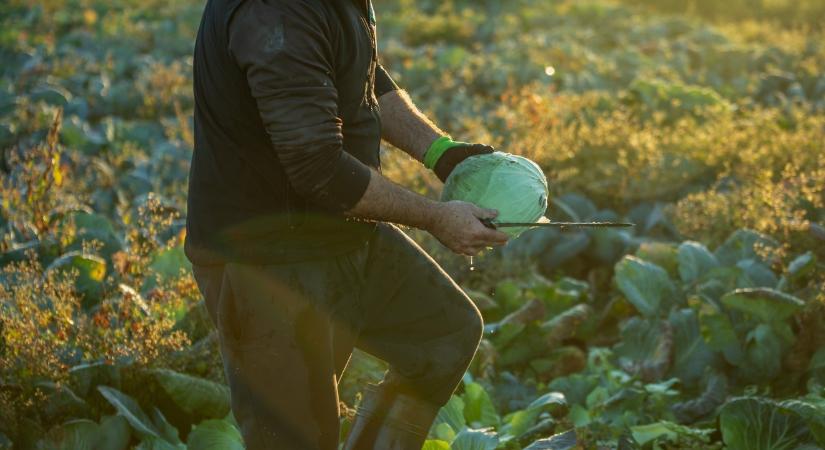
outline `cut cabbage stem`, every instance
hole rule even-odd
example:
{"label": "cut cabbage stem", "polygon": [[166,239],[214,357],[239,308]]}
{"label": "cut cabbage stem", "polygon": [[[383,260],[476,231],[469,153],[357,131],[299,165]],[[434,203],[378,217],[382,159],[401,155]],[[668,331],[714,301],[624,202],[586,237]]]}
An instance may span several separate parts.
{"label": "cut cabbage stem", "polygon": [[568,228],[599,227],[604,227],[623,228],[636,226],[634,223],[622,222],[564,222],[542,221],[533,223],[527,222],[495,222],[490,219],[481,219],[481,221],[486,227],[495,229],[502,227],[534,227],[543,226],[547,227]]}

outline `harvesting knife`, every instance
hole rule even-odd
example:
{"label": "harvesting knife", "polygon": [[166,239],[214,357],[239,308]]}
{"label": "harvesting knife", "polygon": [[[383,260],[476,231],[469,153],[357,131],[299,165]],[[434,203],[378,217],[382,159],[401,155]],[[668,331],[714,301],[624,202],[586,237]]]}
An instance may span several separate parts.
{"label": "harvesting knife", "polygon": [[599,228],[623,228],[636,226],[634,223],[620,222],[555,222],[547,220],[543,221],[541,219],[537,222],[533,223],[527,222],[494,222],[490,219],[481,219],[481,221],[486,227],[494,229],[504,227],[535,227],[540,226],[545,227],[568,228],[582,228],[586,227]]}

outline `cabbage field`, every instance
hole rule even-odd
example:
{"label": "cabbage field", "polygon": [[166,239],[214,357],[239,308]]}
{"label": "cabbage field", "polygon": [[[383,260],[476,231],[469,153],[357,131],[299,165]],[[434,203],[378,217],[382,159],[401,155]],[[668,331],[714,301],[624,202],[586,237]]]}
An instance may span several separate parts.
{"label": "cabbage field", "polygon": [[[485,317],[485,336],[465,379],[431,428],[426,450],[653,449],[805,450],[825,448],[825,29],[825,4],[820,0],[725,1],[581,0],[376,0],[381,59],[400,85],[444,128],[459,140],[484,143],[536,160],[548,175],[551,196],[548,216],[556,220],[624,220],[636,223],[634,229],[530,230],[506,246],[469,261],[451,254],[423,231],[408,230],[464,287]],[[191,54],[203,0],[3,0],[0,9],[0,449],[242,449],[241,438],[230,411],[215,334],[183,253],[186,184],[192,148]],[[380,380],[385,363],[357,351],[340,386],[344,437],[365,383]],[[393,148],[382,148],[385,175],[435,199],[442,188],[436,177]]]}

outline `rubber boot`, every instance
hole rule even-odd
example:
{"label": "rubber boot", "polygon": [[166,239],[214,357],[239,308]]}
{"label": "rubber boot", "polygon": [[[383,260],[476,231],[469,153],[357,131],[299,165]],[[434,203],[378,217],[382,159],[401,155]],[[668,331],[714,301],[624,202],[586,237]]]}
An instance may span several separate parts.
{"label": "rubber boot", "polygon": [[403,394],[398,394],[394,399],[374,442],[373,450],[421,450],[430,428],[440,408],[428,402]]}
{"label": "rubber boot", "polygon": [[357,410],[355,418],[350,430],[347,440],[343,446],[343,450],[371,450],[388,408],[392,399],[391,393],[381,385],[375,385],[371,384],[366,386],[363,398]]}
{"label": "rubber boot", "polygon": [[356,418],[343,450],[420,450],[426,438],[430,427],[440,407],[404,394],[394,394],[378,386],[371,385],[367,388],[362,402],[356,414]]}

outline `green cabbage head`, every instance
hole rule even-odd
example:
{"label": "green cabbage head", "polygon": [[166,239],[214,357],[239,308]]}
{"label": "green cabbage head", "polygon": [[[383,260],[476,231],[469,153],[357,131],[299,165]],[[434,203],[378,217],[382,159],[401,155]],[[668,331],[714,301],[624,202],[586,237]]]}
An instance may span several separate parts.
{"label": "green cabbage head", "polygon": [[[548,197],[548,187],[546,178],[538,165],[527,158],[502,152],[472,156],[457,165],[446,181],[442,194],[442,201],[459,200],[469,202],[483,208],[498,209],[499,215],[493,222],[526,222],[533,223],[542,219],[547,207]],[[507,227],[500,230],[514,238],[527,229],[527,227]]]}

